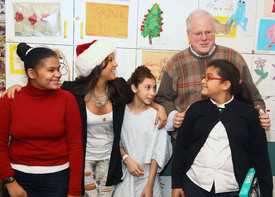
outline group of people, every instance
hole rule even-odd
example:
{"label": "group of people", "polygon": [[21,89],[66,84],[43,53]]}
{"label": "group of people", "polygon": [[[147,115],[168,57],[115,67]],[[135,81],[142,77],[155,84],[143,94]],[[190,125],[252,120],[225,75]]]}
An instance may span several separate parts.
{"label": "group of people", "polygon": [[5,183],[4,196],[19,197],[47,196],[58,197],[68,196],[105,197],[140,197],[163,196],[158,174],[170,160],[174,148],[172,163],[172,197],[202,197],[207,196],[232,197],[237,196],[249,168],[254,167],[258,178],[262,196],[272,197],[272,177],[265,132],[270,126],[269,116],[264,112],[265,104],[253,82],[247,65],[242,56],[234,50],[215,44],[214,25],[213,17],[206,11],[198,9],[190,14],[186,22],[190,46],[172,57],[166,66],[158,92],[156,90],[156,79],[146,66],[138,66],[127,82],[122,78],[116,78],[116,48],[107,40],[99,40],[77,46],[76,71],[78,75],[75,81],[63,83],[60,90],[59,85],[61,74],[57,54],[50,49],[41,47],[33,48],[24,43],[18,44],[17,53],[23,62],[29,83],[24,87],[17,85],[9,89],[0,101],[0,179]]}

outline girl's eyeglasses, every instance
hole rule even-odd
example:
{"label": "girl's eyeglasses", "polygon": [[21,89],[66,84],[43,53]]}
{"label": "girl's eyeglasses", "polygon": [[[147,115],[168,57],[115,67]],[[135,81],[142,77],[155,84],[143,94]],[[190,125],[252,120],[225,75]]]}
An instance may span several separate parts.
{"label": "girl's eyeglasses", "polygon": [[206,80],[206,82],[210,80],[219,80],[226,81],[226,79],[213,77],[211,76],[205,75],[207,76],[203,76],[203,78],[201,78]]}

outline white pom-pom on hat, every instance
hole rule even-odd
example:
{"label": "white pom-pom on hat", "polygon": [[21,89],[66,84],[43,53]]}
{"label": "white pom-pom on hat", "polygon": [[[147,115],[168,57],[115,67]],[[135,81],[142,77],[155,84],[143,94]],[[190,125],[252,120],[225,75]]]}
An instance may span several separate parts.
{"label": "white pom-pom on hat", "polygon": [[87,77],[92,71],[96,66],[101,65],[101,64],[109,55],[113,53],[115,57],[116,53],[116,49],[115,46],[108,41],[103,39],[99,39],[101,40],[94,40],[93,42],[84,44],[78,45],[76,49],[77,55],[76,62],[75,60],[76,72],[77,74],[82,76]]}

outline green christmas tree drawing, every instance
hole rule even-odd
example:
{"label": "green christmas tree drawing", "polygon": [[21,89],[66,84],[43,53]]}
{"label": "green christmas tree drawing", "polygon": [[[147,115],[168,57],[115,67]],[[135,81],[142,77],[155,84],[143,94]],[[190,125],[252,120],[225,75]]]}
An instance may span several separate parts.
{"label": "green christmas tree drawing", "polygon": [[145,37],[144,38],[148,36],[150,45],[152,44],[152,38],[161,36],[160,35],[160,32],[164,31],[162,29],[163,22],[162,24],[163,17],[162,19],[162,15],[163,13],[161,10],[158,4],[156,2],[149,11],[149,8],[148,11],[147,15],[144,16],[144,20],[142,21],[143,25],[141,25],[141,36]]}

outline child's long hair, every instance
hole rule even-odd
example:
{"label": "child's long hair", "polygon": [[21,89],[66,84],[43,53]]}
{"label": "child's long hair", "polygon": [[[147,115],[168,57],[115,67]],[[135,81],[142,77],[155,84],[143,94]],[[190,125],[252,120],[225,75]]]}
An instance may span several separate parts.
{"label": "child's long hair", "polygon": [[228,61],[224,60],[215,60],[211,62],[210,62],[208,67],[212,66],[219,69],[218,74],[221,78],[222,78],[231,82],[230,92],[237,100],[248,103],[252,105],[253,105],[253,101],[249,89],[245,83],[241,80],[239,71],[234,64]]}
{"label": "child's long hair", "polygon": [[145,78],[155,79],[154,75],[151,73],[150,68],[149,70],[146,66],[142,65],[138,67],[137,67],[128,80],[127,82],[130,86],[132,84],[136,86],[134,87],[138,87],[139,84],[142,83]]}

